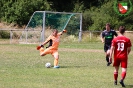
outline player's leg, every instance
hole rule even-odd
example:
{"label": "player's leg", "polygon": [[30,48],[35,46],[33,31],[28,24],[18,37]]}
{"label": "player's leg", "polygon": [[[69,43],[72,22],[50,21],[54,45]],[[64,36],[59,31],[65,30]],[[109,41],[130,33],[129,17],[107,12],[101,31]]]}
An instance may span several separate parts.
{"label": "player's leg", "polygon": [[108,45],[106,43],[104,46],[104,50],[106,58],[107,66],[111,65],[109,63],[109,56]]}
{"label": "player's leg", "polygon": [[120,63],[120,62],[119,58],[114,58],[113,67],[114,65],[114,84],[117,85],[118,74]]}
{"label": "player's leg", "polygon": [[119,67],[117,66],[113,66],[115,67],[114,74],[114,85],[117,85],[118,73]]}
{"label": "player's leg", "polygon": [[40,48],[40,56],[45,56],[47,54],[51,54],[53,52],[48,48],[44,50],[44,48]]}
{"label": "player's leg", "polygon": [[40,56],[44,56],[46,54],[42,53],[44,52],[44,48],[40,48],[39,52],[40,50]]}
{"label": "player's leg", "polygon": [[110,50],[111,46],[110,45],[106,45],[106,51],[107,49],[106,54],[106,56],[107,66],[110,66],[111,63],[109,62]]}
{"label": "player's leg", "polygon": [[120,83],[122,86],[123,87],[125,87],[124,80],[126,76],[126,68],[122,68],[121,78]]}
{"label": "player's leg", "polygon": [[126,76],[126,72],[127,72],[126,68],[122,68],[121,79],[122,80],[124,80]]}
{"label": "player's leg", "polygon": [[122,86],[123,87],[125,87],[124,82],[125,76],[126,78],[127,68],[127,60],[123,61],[121,63],[122,70],[120,83]]}
{"label": "player's leg", "polygon": [[106,52],[106,61],[109,62],[109,60],[110,50],[109,48]]}
{"label": "player's leg", "polygon": [[58,64],[59,60],[59,55],[57,51],[52,54],[54,58],[54,68],[59,68]]}
{"label": "player's leg", "polygon": [[110,66],[111,63],[109,61],[110,50],[109,48],[106,52],[106,56],[107,66]]}
{"label": "player's leg", "polygon": [[107,53],[108,49],[107,45],[105,43],[104,48],[106,59],[107,65],[108,67],[109,58],[107,57],[109,57]]}
{"label": "player's leg", "polygon": [[44,46],[42,45],[38,46],[35,48],[40,51],[40,56],[44,56],[46,54],[42,54],[44,53]]}

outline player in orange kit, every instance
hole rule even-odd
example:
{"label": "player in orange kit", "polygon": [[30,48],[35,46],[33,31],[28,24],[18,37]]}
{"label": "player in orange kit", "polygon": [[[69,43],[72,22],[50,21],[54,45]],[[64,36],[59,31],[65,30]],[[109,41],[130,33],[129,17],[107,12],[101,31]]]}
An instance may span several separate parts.
{"label": "player in orange kit", "polygon": [[121,25],[119,29],[120,35],[113,39],[112,42],[110,56],[110,60],[109,60],[111,64],[112,60],[112,56],[114,51],[114,61],[113,66],[115,67],[114,74],[114,81],[115,79],[114,84],[117,85],[118,72],[120,64],[121,64],[122,71],[121,76],[120,85],[121,83],[122,87],[125,87],[124,82],[125,76],[126,78],[127,68],[128,58],[128,54],[129,54],[131,50],[131,45],[132,47],[130,39],[124,36],[125,30],[126,29],[122,26]]}
{"label": "player in orange kit", "polygon": [[[54,68],[59,68],[58,63],[59,58],[58,49],[60,39],[60,35],[63,35],[61,34],[66,33],[66,30],[62,30],[64,31],[58,33],[58,30],[55,29],[51,35],[47,38],[45,42],[44,42],[39,46],[37,46],[37,50],[41,51],[40,52],[40,55],[43,56],[48,55],[46,54],[50,54],[55,58],[54,61]],[[49,45],[44,51],[44,45],[46,45],[49,41]]]}

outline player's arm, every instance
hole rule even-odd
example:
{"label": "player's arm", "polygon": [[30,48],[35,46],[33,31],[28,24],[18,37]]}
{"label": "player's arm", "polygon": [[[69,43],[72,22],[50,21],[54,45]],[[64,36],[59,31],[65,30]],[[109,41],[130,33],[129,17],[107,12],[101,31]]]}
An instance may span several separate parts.
{"label": "player's arm", "polygon": [[57,34],[61,35],[62,35],[62,34],[67,32],[65,29]]}
{"label": "player's arm", "polygon": [[103,44],[105,39],[104,38],[104,33],[102,31],[101,36],[101,40]]}
{"label": "player's arm", "polygon": [[114,32],[114,34],[117,38],[118,35],[115,30]]}
{"label": "player's arm", "polygon": [[111,46],[109,59],[109,62],[112,63],[112,58],[113,52],[115,48],[114,46]]}
{"label": "player's arm", "polygon": [[41,45],[45,46],[43,45],[45,45],[50,41],[51,37],[50,35]]}
{"label": "player's arm", "polygon": [[131,50],[131,47],[128,47],[127,50],[128,55],[129,54]]}
{"label": "player's arm", "polygon": [[104,38],[102,36],[101,39],[102,43],[104,43]]}
{"label": "player's arm", "polygon": [[50,41],[50,37],[52,36],[49,36],[46,40],[45,42],[44,42],[40,45],[35,48],[38,50],[40,50],[41,47],[45,47],[43,46],[45,45]]}
{"label": "player's arm", "polygon": [[114,39],[113,38],[110,51],[109,62],[112,63],[112,58],[115,47],[116,43]]}
{"label": "player's arm", "polygon": [[131,50],[131,46],[132,46],[130,39],[128,40],[128,44],[127,53],[129,54]]}

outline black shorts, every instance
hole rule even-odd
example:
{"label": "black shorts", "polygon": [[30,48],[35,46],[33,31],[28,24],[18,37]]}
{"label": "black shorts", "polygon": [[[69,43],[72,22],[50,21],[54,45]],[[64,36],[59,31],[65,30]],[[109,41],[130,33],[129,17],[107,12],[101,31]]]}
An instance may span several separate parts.
{"label": "black shorts", "polygon": [[104,50],[106,53],[108,49],[109,51],[111,47],[111,44],[104,44]]}

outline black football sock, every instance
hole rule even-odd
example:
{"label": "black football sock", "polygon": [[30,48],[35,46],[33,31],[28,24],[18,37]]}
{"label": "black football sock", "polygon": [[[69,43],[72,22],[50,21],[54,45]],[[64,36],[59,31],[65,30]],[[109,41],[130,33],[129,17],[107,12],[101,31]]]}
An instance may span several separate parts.
{"label": "black football sock", "polygon": [[107,55],[106,58],[107,63],[109,63],[109,57]]}

